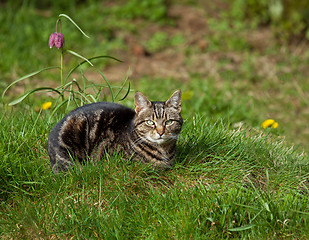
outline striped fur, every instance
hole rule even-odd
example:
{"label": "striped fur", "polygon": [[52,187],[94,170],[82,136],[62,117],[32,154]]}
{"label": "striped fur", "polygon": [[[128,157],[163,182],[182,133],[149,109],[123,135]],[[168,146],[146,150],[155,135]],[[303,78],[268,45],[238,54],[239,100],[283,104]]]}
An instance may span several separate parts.
{"label": "striped fur", "polygon": [[135,95],[135,110],[131,109],[116,103],[101,102],[85,105],[74,110],[62,119],[52,130],[49,136],[48,143],[48,151],[53,171],[66,171],[74,166],[73,159],[82,162],[86,159],[90,159],[94,161],[100,160],[105,154],[109,154],[116,149],[122,151],[125,157],[152,164],[157,167],[162,168],[166,168],[173,165],[176,152],[176,143],[179,132],[180,133],[183,121],[180,113],[181,109],[181,93],[178,89],[166,102],[151,102],[142,94],[138,92]]}

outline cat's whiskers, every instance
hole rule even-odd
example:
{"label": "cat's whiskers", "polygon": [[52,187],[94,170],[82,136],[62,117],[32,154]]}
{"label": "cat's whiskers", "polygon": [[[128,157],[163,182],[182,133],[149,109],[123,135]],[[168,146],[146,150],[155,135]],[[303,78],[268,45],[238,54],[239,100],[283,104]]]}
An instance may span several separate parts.
{"label": "cat's whiskers", "polygon": [[140,137],[136,131],[136,130],[135,128],[132,132],[137,138],[132,141],[132,138],[129,145],[129,149],[130,148],[132,152],[136,152],[138,146],[140,146],[142,142],[143,143],[145,140],[141,137]]}
{"label": "cat's whiskers", "polygon": [[171,136],[167,137],[171,140],[177,140],[178,136],[173,135]]}
{"label": "cat's whiskers", "polygon": [[139,138],[134,141],[133,142],[134,145],[140,145],[143,141],[144,143],[144,139],[143,138]]}
{"label": "cat's whiskers", "polygon": [[133,131],[133,132],[137,137],[133,142],[133,144],[135,144],[139,145],[140,143],[145,141],[145,139],[139,135],[137,131],[136,130],[135,128]]}

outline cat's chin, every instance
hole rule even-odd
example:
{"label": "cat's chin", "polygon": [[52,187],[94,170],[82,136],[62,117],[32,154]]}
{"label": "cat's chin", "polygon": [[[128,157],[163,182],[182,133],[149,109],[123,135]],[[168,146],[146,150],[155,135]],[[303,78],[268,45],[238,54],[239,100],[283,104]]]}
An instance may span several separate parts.
{"label": "cat's chin", "polygon": [[168,140],[166,139],[161,138],[157,139],[153,139],[152,141],[157,144],[159,145],[164,143]]}
{"label": "cat's chin", "polygon": [[169,138],[164,137],[162,138],[163,137],[153,138],[148,136],[147,139],[149,141],[156,144],[160,145],[169,141],[171,139]]}

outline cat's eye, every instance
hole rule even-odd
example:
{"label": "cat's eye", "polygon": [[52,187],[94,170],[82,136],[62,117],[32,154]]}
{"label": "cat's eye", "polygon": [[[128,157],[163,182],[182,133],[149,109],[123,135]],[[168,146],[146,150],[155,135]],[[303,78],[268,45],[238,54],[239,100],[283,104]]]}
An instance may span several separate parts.
{"label": "cat's eye", "polygon": [[151,120],[147,120],[146,123],[147,125],[152,126],[156,124]]}
{"label": "cat's eye", "polygon": [[171,125],[173,122],[173,120],[167,120],[165,123],[165,125]]}

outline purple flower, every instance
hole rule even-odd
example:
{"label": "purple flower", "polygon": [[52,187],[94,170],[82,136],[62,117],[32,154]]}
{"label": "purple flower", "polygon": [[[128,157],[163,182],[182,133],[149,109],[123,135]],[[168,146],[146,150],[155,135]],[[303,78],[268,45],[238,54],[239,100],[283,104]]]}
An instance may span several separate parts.
{"label": "purple flower", "polygon": [[62,33],[58,33],[55,37],[55,44],[56,48],[61,49],[59,48],[64,47],[64,37]]}
{"label": "purple flower", "polygon": [[64,47],[64,37],[62,33],[55,33],[57,32],[50,34],[49,43],[49,47],[52,48],[55,44],[55,47],[59,49],[63,47]]}
{"label": "purple flower", "polygon": [[55,42],[55,38],[57,35],[57,33],[52,33],[49,38],[49,47],[52,48],[54,46]]}

